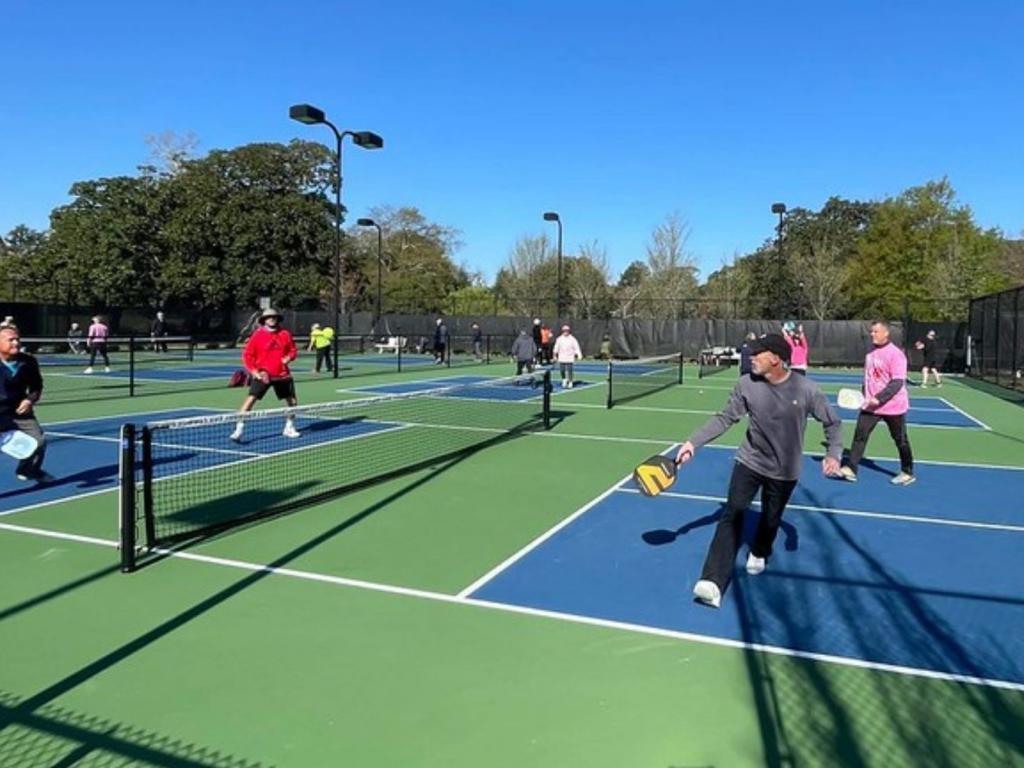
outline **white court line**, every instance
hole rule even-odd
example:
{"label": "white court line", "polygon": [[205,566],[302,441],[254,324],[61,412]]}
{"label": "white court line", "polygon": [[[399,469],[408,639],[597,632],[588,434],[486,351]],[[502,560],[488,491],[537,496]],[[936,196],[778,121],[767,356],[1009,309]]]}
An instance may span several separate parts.
{"label": "white court line", "polygon": [[938,398],[965,417],[981,426],[985,430],[991,431],[991,428],[986,424],[977,419],[943,397]]}
{"label": "white court line", "polygon": [[[120,413],[104,416],[99,416],[53,421],[41,422],[45,431],[47,427],[84,422],[88,422],[112,419],[128,419],[148,414],[165,413],[185,411],[211,411],[220,412],[227,409],[208,407],[204,407],[194,406],[196,407],[180,408],[182,407],[142,411],[134,413]],[[47,405],[44,400],[40,406]]]}
{"label": "white court line", "polygon": [[[706,415],[714,415],[720,411],[715,410],[709,410],[687,409],[664,407],[637,406],[625,405],[616,405],[610,410],[619,411],[629,411],[652,412]],[[573,408],[589,408],[594,409],[609,410],[606,405],[586,403],[572,403],[567,406]]]}
{"label": "white court line", "polygon": [[92,491],[76,493],[74,496],[65,496],[40,502],[37,502],[8,510],[0,511],[0,517],[6,516],[18,513],[30,511],[40,508],[107,493],[118,490],[118,486],[116,485],[111,487]]}
{"label": "white court line", "polygon": [[[1008,524],[986,523],[961,520],[865,511],[787,503],[786,510],[791,509],[837,515],[934,524],[948,526],[1024,533],[1024,526],[1017,526]],[[717,503],[723,503],[728,499],[719,496],[663,491],[659,496]],[[641,493],[636,489],[628,488],[620,488],[619,492],[637,494]],[[751,505],[760,506],[761,501],[752,501]]]}
{"label": "white court line", "polygon": [[[172,550],[153,550],[159,555],[246,571],[317,582],[398,596],[527,616],[691,642],[706,645],[761,652],[779,656],[802,659],[847,667],[886,672],[900,675],[1024,692],[1024,683],[928,670],[840,656],[802,651],[781,647],[628,623],[459,596],[411,588],[352,579],[296,569],[271,567],[263,564]],[[0,523],[0,530],[117,548],[118,542]]]}
{"label": "white court line", "polygon": [[615,484],[533,540],[460,591],[457,596],[461,598],[467,597],[488,582],[563,529],[596,505],[612,494],[632,477],[631,472]]}

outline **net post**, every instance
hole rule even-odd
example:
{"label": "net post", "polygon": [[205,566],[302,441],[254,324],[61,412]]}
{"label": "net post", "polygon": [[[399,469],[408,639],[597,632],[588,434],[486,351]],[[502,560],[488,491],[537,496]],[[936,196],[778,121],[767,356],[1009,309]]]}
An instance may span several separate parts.
{"label": "net post", "polygon": [[339,378],[340,364],[340,333],[336,332],[332,338],[332,345],[333,366],[332,377],[336,379]]}
{"label": "net post", "polygon": [[152,429],[147,426],[142,429],[142,459],[143,481],[143,508],[147,548],[153,548],[156,543],[155,522],[153,502],[153,470],[152,447]]}
{"label": "net post", "polygon": [[129,335],[129,396],[134,398],[135,392],[135,351],[136,337],[134,333]]}
{"label": "net post", "polygon": [[544,373],[543,386],[543,421],[545,430],[551,430],[551,398],[552,392],[551,371],[547,368]]}
{"label": "net post", "polygon": [[607,382],[607,392],[606,409],[612,409],[614,404],[613,395],[613,365],[611,360],[608,361]]}
{"label": "net post", "polygon": [[120,438],[119,477],[119,544],[121,555],[121,573],[130,573],[136,569],[136,535],[135,456],[136,436],[134,424],[127,423],[122,425]]}
{"label": "net post", "polygon": [[398,340],[396,354],[397,372],[401,373],[402,369],[402,365],[403,347],[402,338],[399,331],[399,335],[396,337]]}

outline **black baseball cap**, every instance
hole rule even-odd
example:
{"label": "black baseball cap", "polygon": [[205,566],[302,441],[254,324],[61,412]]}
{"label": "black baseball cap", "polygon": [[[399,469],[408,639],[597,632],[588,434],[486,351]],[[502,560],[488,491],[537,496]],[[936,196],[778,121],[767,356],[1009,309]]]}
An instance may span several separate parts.
{"label": "black baseball cap", "polygon": [[791,358],[791,349],[787,341],[781,334],[773,333],[769,333],[758,338],[749,344],[750,351],[753,356],[762,352],[769,351],[779,356],[784,362],[789,363]]}

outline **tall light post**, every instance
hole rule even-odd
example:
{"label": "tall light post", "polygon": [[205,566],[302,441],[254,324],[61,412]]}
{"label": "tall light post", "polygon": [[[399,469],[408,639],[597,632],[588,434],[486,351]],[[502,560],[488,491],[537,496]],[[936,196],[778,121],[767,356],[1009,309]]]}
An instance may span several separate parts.
{"label": "tall light post", "polygon": [[383,147],[383,138],[372,131],[339,131],[337,127],[327,119],[323,111],[309,104],[298,104],[290,107],[289,112],[290,118],[307,125],[324,124],[332,130],[336,139],[337,180],[335,185],[336,209],[335,223],[336,227],[333,284],[334,296],[333,303],[334,325],[337,333],[341,332],[341,316],[345,310],[342,283],[341,240],[342,214],[341,194],[342,186],[342,146],[344,136],[350,136],[354,144],[365,149],[379,149]]}
{"label": "tall light post", "polygon": [[545,212],[542,217],[546,221],[553,221],[557,223],[558,227],[557,254],[557,293],[556,304],[558,320],[562,320],[564,307],[563,300],[563,233],[561,218],[557,212]]}
{"label": "tall light post", "polygon": [[787,209],[785,203],[778,202],[771,205],[771,212],[779,216],[777,228],[776,248],[777,252],[777,310],[782,314],[783,292],[783,258],[782,241],[784,221],[784,217]]}
{"label": "tall light post", "polygon": [[374,324],[374,329],[382,316],[382,227],[371,218],[359,218],[357,221],[358,226],[365,227],[375,227],[377,231],[377,278],[376,301],[376,308]]}

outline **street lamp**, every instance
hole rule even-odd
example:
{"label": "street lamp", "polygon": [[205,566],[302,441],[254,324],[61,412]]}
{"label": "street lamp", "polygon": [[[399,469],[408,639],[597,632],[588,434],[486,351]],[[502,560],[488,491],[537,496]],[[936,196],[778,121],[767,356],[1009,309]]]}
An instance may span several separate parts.
{"label": "street lamp", "polygon": [[359,218],[357,221],[358,226],[365,227],[375,227],[377,231],[377,278],[376,309],[374,327],[375,329],[382,315],[382,227],[371,218]]}
{"label": "street lamp", "polygon": [[553,221],[557,223],[558,227],[557,256],[557,294],[556,303],[558,319],[563,319],[563,252],[563,232],[561,219],[557,212],[545,212],[542,218],[546,221]]}
{"label": "street lamp", "polygon": [[290,118],[307,125],[324,124],[332,130],[336,138],[337,182],[335,186],[336,200],[336,210],[335,223],[336,227],[333,287],[334,292],[333,309],[336,332],[341,332],[340,319],[345,310],[342,289],[341,237],[342,217],[341,191],[342,187],[342,141],[345,136],[350,136],[354,144],[365,149],[379,149],[383,147],[383,139],[377,134],[370,131],[339,131],[336,126],[327,119],[323,111],[309,104],[298,104],[290,107],[289,114]]}
{"label": "street lamp", "polygon": [[784,221],[784,217],[787,209],[785,203],[779,202],[771,204],[771,213],[779,215],[779,221],[777,227],[777,237],[776,241],[777,257],[777,310],[782,314],[783,292],[783,261],[782,240]]}

